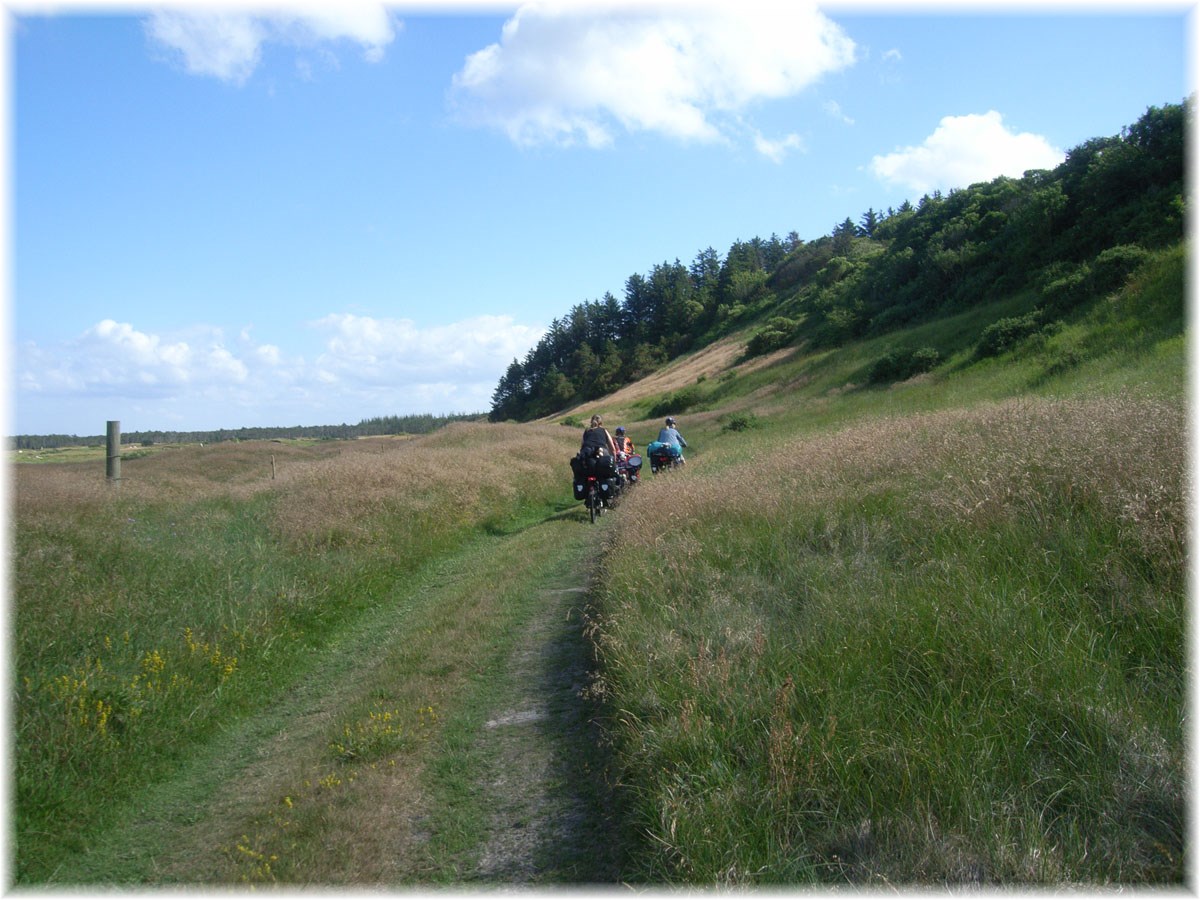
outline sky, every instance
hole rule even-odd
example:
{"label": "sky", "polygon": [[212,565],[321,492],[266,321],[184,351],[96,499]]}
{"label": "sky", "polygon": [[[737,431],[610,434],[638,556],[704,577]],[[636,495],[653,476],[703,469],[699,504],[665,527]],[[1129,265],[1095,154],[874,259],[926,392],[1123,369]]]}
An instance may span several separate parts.
{"label": "sky", "polygon": [[500,375],[573,306],[623,291],[628,276],[759,236],[820,238],[843,220],[1001,176],[1054,167],[1081,142],[1117,134],[1153,106],[1182,102],[1192,86],[1190,5],[948,5],[723,3],[383,5],[348,2],[180,7],[7,4],[7,242],[8,434],[104,434],[107,420],[120,420],[122,432],[353,423],[376,416],[486,412]]}

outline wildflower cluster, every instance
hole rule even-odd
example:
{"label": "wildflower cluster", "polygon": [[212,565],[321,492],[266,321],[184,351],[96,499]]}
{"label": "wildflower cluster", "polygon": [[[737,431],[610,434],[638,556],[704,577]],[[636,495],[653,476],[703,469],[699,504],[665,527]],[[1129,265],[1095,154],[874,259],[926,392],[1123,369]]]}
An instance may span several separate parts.
{"label": "wildflower cluster", "polygon": [[253,841],[244,834],[236,846],[236,854],[242,870],[240,880],[244,882],[272,882],[276,880],[275,874],[272,867],[279,859],[277,854],[269,853],[259,847],[260,841]]}
{"label": "wildflower cluster", "polygon": [[157,647],[137,653],[127,632],[119,642],[106,634],[102,639],[103,652],[88,656],[68,672],[50,677],[39,687],[31,676],[23,678],[25,714],[47,717],[49,727],[60,734],[55,743],[78,750],[106,749],[116,745],[118,737],[147,713],[166,710],[173,700],[205,691],[230,679],[237,670],[238,658],[227,654],[214,644],[197,641],[190,627],[184,630],[182,651]]}
{"label": "wildflower cluster", "polygon": [[338,737],[330,743],[330,749],[342,760],[366,759],[377,758],[389,753],[401,751],[410,745],[423,729],[437,721],[437,716],[431,705],[417,709],[417,723],[415,731],[406,731],[400,722],[401,714],[399,709],[369,711],[367,719],[344,724]]}
{"label": "wildflower cluster", "polygon": [[206,659],[222,682],[232,676],[237,669],[238,661],[237,657],[226,654],[217,645],[197,641],[191,628],[185,628],[184,634],[185,644],[191,656]]}
{"label": "wildflower cluster", "polygon": [[[90,744],[108,745],[112,739],[109,726],[113,711],[112,702],[95,688],[104,682],[105,673],[102,660],[96,657],[73,669],[71,673],[58,676],[46,684],[45,692],[62,714],[62,721],[68,732],[81,736],[84,741]],[[26,682],[27,691],[32,684],[27,677]]]}

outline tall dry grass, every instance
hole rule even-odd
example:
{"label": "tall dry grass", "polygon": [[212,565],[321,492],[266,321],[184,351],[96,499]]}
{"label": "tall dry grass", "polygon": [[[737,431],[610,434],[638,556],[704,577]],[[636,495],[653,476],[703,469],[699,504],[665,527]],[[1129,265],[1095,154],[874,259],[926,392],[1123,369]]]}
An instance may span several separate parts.
{"label": "tall dry grass", "polygon": [[482,525],[497,528],[532,505],[545,505],[561,498],[570,476],[567,459],[576,448],[577,432],[557,426],[527,426],[457,423],[413,442],[359,441],[345,445],[338,456],[282,470],[275,525],[284,541],[301,548],[357,543],[386,545],[396,548],[426,547],[463,528]]}
{"label": "tall dry grass", "polygon": [[626,508],[606,558],[605,593],[594,624],[625,782],[635,794],[638,823],[650,836],[645,877],[691,882],[1022,883],[1178,881],[1184,870],[1184,751],[1186,434],[1183,409],[1159,401],[1126,396],[1087,400],[1020,400],[970,410],[881,420],[781,445],[733,471],[712,469],[647,483]]}
{"label": "tall dry grass", "polygon": [[842,501],[895,488],[922,491],[936,512],[964,525],[981,525],[992,516],[1020,516],[1040,511],[1049,489],[1067,500],[1094,500],[1122,526],[1123,532],[1149,548],[1180,551],[1187,507],[1184,492],[1187,453],[1184,410],[1155,399],[1124,396],[1086,400],[1018,400],[982,405],[973,409],[878,420],[830,434],[782,443],[741,464],[738,473],[722,471],[688,479],[685,490],[676,482],[659,481],[670,503],[648,503],[639,508],[639,524],[652,532],[680,522],[704,521],[719,514],[783,516],[805,497]]}

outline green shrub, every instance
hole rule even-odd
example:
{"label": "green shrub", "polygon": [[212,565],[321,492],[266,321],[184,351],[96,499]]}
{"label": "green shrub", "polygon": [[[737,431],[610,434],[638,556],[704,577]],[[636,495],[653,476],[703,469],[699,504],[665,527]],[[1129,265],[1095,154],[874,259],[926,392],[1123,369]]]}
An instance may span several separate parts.
{"label": "green shrub", "polygon": [[930,371],[938,365],[941,360],[940,352],[928,346],[912,350],[891,348],[872,365],[868,377],[869,383],[881,383],[902,381],[922,373]]}
{"label": "green shrub", "polygon": [[648,410],[649,417],[654,418],[684,412],[697,404],[700,399],[700,392],[694,387],[685,388],[665,396]]}
{"label": "green shrub", "polygon": [[722,431],[741,432],[759,427],[759,420],[754,414],[750,413],[738,414],[731,416],[723,427]]}
{"label": "green shrub", "polygon": [[1035,310],[1022,316],[1003,318],[985,327],[976,346],[976,357],[981,358],[997,356],[1011,349],[1019,342],[1037,331],[1041,325],[1042,315],[1041,310]]}
{"label": "green shrub", "polygon": [[798,322],[786,317],[774,317],[769,320],[765,329],[752,337],[746,346],[746,355],[751,357],[765,354],[786,346],[791,343],[794,337]]}
{"label": "green shrub", "polygon": [[1092,296],[1095,290],[1090,266],[1083,264],[1066,274],[1049,282],[1041,289],[1046,309],[1055,313],[1064,313],[1082,304]]}
{"label": "green shrub", "polygon": [[1150,256],[1149,252],[1137,245],[1120,245],[1103,251],[1093,260],[1092,271],[1094,288],[1097,293],[1106,294],[1121,287],[1131,273],[1142,265]]}

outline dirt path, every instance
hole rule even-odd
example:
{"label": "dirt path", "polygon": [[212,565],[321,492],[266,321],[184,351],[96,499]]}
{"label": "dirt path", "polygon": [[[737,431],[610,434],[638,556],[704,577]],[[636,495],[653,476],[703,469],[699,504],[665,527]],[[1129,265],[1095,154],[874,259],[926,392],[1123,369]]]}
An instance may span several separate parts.
{"label": "dirt path", "polygon": [[[589,562],[602,534],[571,510],[514,534],[479,540],[405,584],[314,656],[308,676],[252,714],[220,731],[171,778],[148,788],[129,808],[115,813],[114,827],[57,873],[58,884],[201,885],[273,883],[314,886],[421,886],[614,883],[622,869],[604,776],[605,756],[584,690],[589,681],[590,651],[582,630]],[[430,734],[378,757],[343,761],[330,748],[343,723],[363,723],[365,709],[398,710],[410,734],[429,726]]]}
{"label": "dirt path", "polygon": [[494,811],[490,820],[490,836],[482,850],[476,875],[480,880],[513,883],[612,883],[620,877],[620,853],[608,823],[608,805],[600,775],[604,764],[603,749],[585,690],[589,680],[588,651],[582,637],[581,609],[588,589],[582,586],[546,590],[544,611],[531,624],[522,643],[512,656],[508,675],[513,688],[488,719],[478,739],[489,764],[487,782],[480,785]]}

